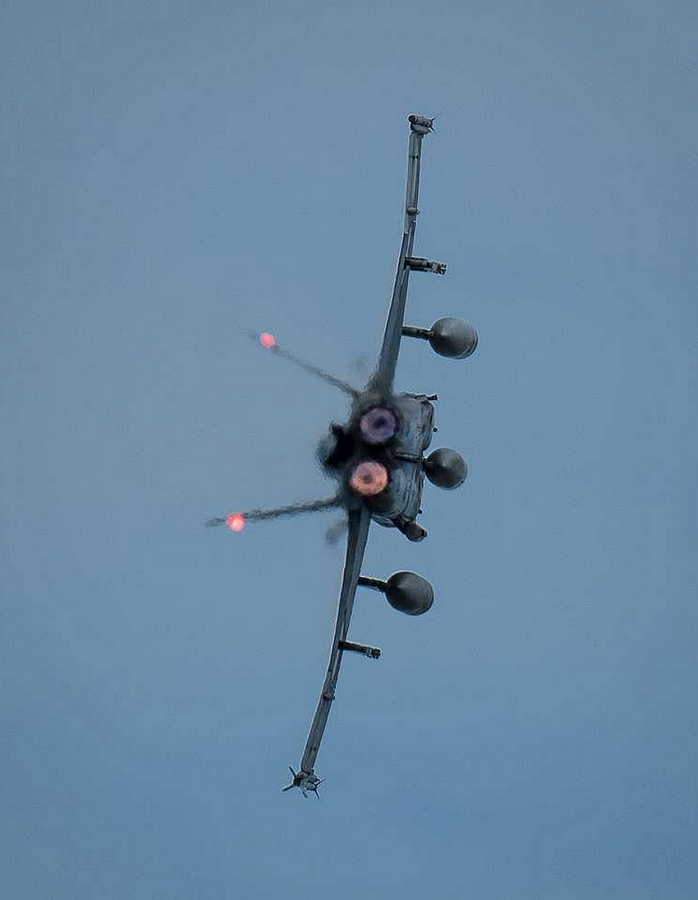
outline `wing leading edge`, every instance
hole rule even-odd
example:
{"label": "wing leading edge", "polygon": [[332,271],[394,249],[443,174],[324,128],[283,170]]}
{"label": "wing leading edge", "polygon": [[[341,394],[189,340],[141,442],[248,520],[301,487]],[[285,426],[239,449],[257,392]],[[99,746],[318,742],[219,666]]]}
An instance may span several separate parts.
{"label": "wing leading edge", "polygon": [[[371,512],[363,506],[348,512],[348,540],[336,621],[327,671],[301,760],[301,772],[293,772],[294,780],[290,787],[296,786],[315,791],[320,781],[314,773],[314,767],[335,695],[340,668],[351,617],[371,520]],[[419,187],[422,139],[432,130],[432,119],[412,114],[409,118],[410,127],[404,225],[392,294],[377,367],[370,388],[391,394],[402,332],[410,268],[443,273],[445,266],[422,259],[413,259],[411,255],[415,236]]]}
{"label": "wing leading edge", "polygon": [[336,621],[327,672],[322,687],[317,707],[310,729],[301,762],[301,771],[306,775],[312,775],[316,758],[334,698],[343,652],[340,643],[346,641],[367,540],[371,516],[369,510],[362,506],[359,510],[350,511],[348,515],[348,532],[347,547]]}
{"label": "wing leading edge", "polygon": [[[382,392],[388,393],[392,390],[403,325],[410,269],[410,263],[414,241],[417,220],[421,156],[421,148],[423,137],[432,130],[433,120],[412,114],[409,118],[410,127],[406,189],[404,226],[394,283],[379,359],[373,386]],[[419,266],[441,273],[443,269],[437,264],[428,264],[427,260],[415,261],[426,265]]]}

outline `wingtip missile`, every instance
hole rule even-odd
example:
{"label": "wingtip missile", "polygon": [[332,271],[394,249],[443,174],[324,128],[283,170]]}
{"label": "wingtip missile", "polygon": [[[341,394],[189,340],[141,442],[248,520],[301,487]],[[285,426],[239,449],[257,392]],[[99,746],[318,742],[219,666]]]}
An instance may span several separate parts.
{"label": "wingtip missile", "polygon": [[318,791],[319,784],[323,783],[324,779],[320,779],[312,772],[308,773],[303,770],[297,772],[289,765],[289,769],[292,775],[292,782],[288,785],[282,788],[282,793],[297,787],[299,788],[304,798],[307,798],[309,792],[315,794],[318,799],[320,799]]}
{"label": "wingtip missile", "polygon": [[433,131],[433,127],[434,117],[431,118],[416,114],[411,114],[408,118],[411,130],[417,133],[423,135]]}

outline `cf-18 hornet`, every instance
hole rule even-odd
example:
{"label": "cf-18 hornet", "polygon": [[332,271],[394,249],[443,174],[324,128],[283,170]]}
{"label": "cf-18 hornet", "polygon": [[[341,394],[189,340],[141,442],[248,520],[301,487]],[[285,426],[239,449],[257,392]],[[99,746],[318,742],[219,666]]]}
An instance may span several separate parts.
{"label": "cf-18 hornet", "polygon": [[226,525],[234,532],[242,531],[246,522],[338,507],[346,511],[347,547],[328,666],[298,771],[291,768],[292,782],[282,790],[298,787],[304,797],[316,792],[321,780],[313,771],[336,690],[343,653],[352,651],[377,660],[380,649],[347,640],[357,586],[382,591],[391,607],[409,615],[421,615],[432,606],[434,595],[429,581],[411,571],[397,571],[385,581],[360,574],[371,521],[397,529],[411,541],[422,541],[427,533],[418,520],[425,477],[440,488],[453,489],[462,484],[468,471],[460,453],[444,447],[425,455],[434,434],[434,395],[394,392],[394,377],[402,336],[426,340],[437,354],[458,360],[472,355],[479,339],[472,325],[452,317],[440,318],[429,328],[405,326],[404,318],[409,279],[412,272],[445,274],[447,264],[414,255],[413,249],[417,219],[422,141],[433,130],[433,119],[410,114],[404,223],[392,294],[377,365],[365,388],[361,391],[299,359],[280,346],[273,335],[264,331],[258,338],[264,347],[343,389],[351,398],[351,412],[346,424],[332,424],[317,453],[324,471],[336,481],[337,491],[331,498],[272,509],[255,509],[208,520],[207,525]]}

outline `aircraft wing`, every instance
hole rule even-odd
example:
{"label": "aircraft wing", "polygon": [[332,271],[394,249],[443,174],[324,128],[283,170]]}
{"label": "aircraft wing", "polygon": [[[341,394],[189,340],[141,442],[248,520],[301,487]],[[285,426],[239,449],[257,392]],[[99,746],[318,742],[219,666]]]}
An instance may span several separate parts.
{"label": "aircraft wing", "polygon": [[[402,332],[409,275],[412,268],[443,273],[445,266],[422,259],[413,259],[411,255],[415,236],[422,141],[424,136],[432,130],[432,119],[412,114],[409,118],[410,127],[404,225],[393,290],[376,373],[370,387],[391,394]],[[348,541],[337,614],[328,667],[301,761],[301,773],[305,776],[314,776],[314,766],[334,698],[344,649],[341,645],[346,641],[370,525],[371,513],[364,505],[348,512]]]}
{"label": "aircraft wing", "polygon": [[322,738],[334,697],[344,650],[340,646],[340,642],[346,641],[368,535],[371,517],[370,511],[363,506],[358,510],[350,511],[348,515],[348,533],[347,548],[336,621],[328,667],[301,761],[301,769],[303,773],[312,774]]}
{"label": "aircraft wing", "polygon": [[[392,295],[387,318],[374,384],[381,392],[391,392],[402,333],[409,277],[418,211],[418,201],[422,139],[432,129],[432,120],[419,116],[409,116],[410,126],[404,224]],[[418,260],[422,268],[441,273],[446,269],[435,263],[430,263],[426,260]]]}

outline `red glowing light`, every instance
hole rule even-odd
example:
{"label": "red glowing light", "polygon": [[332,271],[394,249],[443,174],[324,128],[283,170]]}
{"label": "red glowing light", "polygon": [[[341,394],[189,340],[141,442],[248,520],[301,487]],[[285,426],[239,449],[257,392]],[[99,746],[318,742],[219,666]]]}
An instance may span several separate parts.
{"label": "red glowing light", "polygon": [[262,332],[259,337],[259,340],[263,347],[270,349],[276,346],[276,340],[273,334],[266,332]]}
{"label": "red glowing light", "polygon": [[363,496],[374,496],[380,493],[387,487],[388,481],[388,473],[385,467],[380,463],[373,461],[366,461],[359,464],[354,470],[349,481],[349,485],[353,491]]}
{"label": "red glowing light", "polygon": [[245,523],[245,519],[244,515],[236,513],[231,513],[226,518],[226,525],[234,532],[239,533],[244,529]]}

